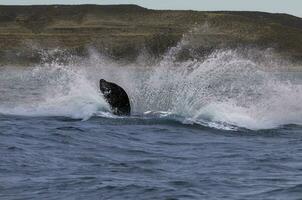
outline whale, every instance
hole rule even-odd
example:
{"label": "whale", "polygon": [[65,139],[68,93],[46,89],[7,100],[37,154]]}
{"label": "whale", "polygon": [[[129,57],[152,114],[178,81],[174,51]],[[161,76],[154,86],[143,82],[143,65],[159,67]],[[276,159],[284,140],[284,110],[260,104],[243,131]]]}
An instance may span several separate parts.
{"label": "whale", "polygon": [[131,111],[130,101],[128,96],[124,89],[115,83],[109,82],[103,79],[100,79],[99,85],[100,87],[100,91],[102,92],[103,96],[108,104],[109,104],[114,115],[120,115],[118,116],[125,115],[130,115]]}

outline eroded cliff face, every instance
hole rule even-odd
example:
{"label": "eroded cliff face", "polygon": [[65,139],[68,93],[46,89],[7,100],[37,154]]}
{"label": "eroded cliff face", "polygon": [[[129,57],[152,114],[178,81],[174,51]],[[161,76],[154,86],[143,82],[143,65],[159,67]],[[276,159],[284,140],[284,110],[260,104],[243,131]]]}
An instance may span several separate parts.
{"label": "eroded cliff face", "polygon": [[131,63],[136,60],[138,56],[144,53],[155,59],[162,56],[167,50],[181,42],[183,48],[178,55],[178,59],[200,59],[216,49],[253,47],[260,49],[272,48],[280,55],[298,62],[302,60],[302,19],[293,16],[282,14],[274,14],[255,12],[207,12],[185,11],[160,11],[147,9],[133,5],[102,6],[96,5],[75,5],[71,6],[57,5],[49,6],[0,6],[0,64],[24,64],[41,62],[42,57],[41,50],[61,49],[78,56],[84,56],[88,55],[88,49],[92,48],[113,59]]}

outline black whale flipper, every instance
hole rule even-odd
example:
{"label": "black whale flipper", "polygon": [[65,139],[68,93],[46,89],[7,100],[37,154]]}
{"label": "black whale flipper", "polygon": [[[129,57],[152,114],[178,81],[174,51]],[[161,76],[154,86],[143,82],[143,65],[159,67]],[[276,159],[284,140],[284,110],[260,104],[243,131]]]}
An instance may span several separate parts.
{"label": "black whale flipper", "polygon": [[101,79],[100,82],[100,89],[103,94],[105,99],[109,104],[110,105],[112,110],[115,115],[130,115],[131,110],[129,98],[127,94],[124,89],[117,85],[117,84],[109,82],[103,79]]}

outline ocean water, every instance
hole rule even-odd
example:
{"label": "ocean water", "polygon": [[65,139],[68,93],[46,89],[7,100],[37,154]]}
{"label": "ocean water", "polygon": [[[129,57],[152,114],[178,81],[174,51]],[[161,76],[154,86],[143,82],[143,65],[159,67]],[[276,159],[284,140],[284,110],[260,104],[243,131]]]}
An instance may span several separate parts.
{"label": "ocean water", "polygon": [[[206,58],[179,62],[176,55],[180,47],[178,46],[166,53],[161,60],[151,65],[146,62],[148,58],[142,55],[135,64],[123,65],[92,51],[88,59],[81,59],[68,55],[63,62],[48,52],[44,62],[35,66],[18,67],[14,66],[4,66],[0,68],[0,148],[1,152],[0,173],[0,199],[170,199],[302,199],[302,74],[298,72],[288,72],[289,63],[282,61],[269,51],[261,53],[261,57],[252,50],[243,54],[235,50],[222,50],[216,51]],[[102,78],[117,83],[125,89],[131,99],[132,113],[130,117],[118,117],[111,114],[109,106],[103,98],[98,88],[98,80]]]}

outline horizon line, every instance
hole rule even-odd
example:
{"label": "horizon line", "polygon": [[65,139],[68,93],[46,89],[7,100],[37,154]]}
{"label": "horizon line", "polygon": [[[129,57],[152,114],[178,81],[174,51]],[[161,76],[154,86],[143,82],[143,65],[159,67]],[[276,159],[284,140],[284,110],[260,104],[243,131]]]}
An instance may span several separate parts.
{"label": "horizon line", "polygon": [[167,11],[185,11],[204,12],[255,12],[272,14],[287,15],[296,17],[302,19],[302,15],[301,17],[293,14],[282,12],[274,12],[255,10],[236,10],[238,9],[232,10],[215,10],[209,9],[211,10],[205,10],[185,9],[162,9],[150,8],[146,7],[136,4],[89,4],[91,3],[85,4],[79,4],[73,3],[75,4],[65,4],[61,3],[63,4],[0,4],[0,6],[43,6],[82,6],[86,5],[95,6],[135,6],[150,10]]}

